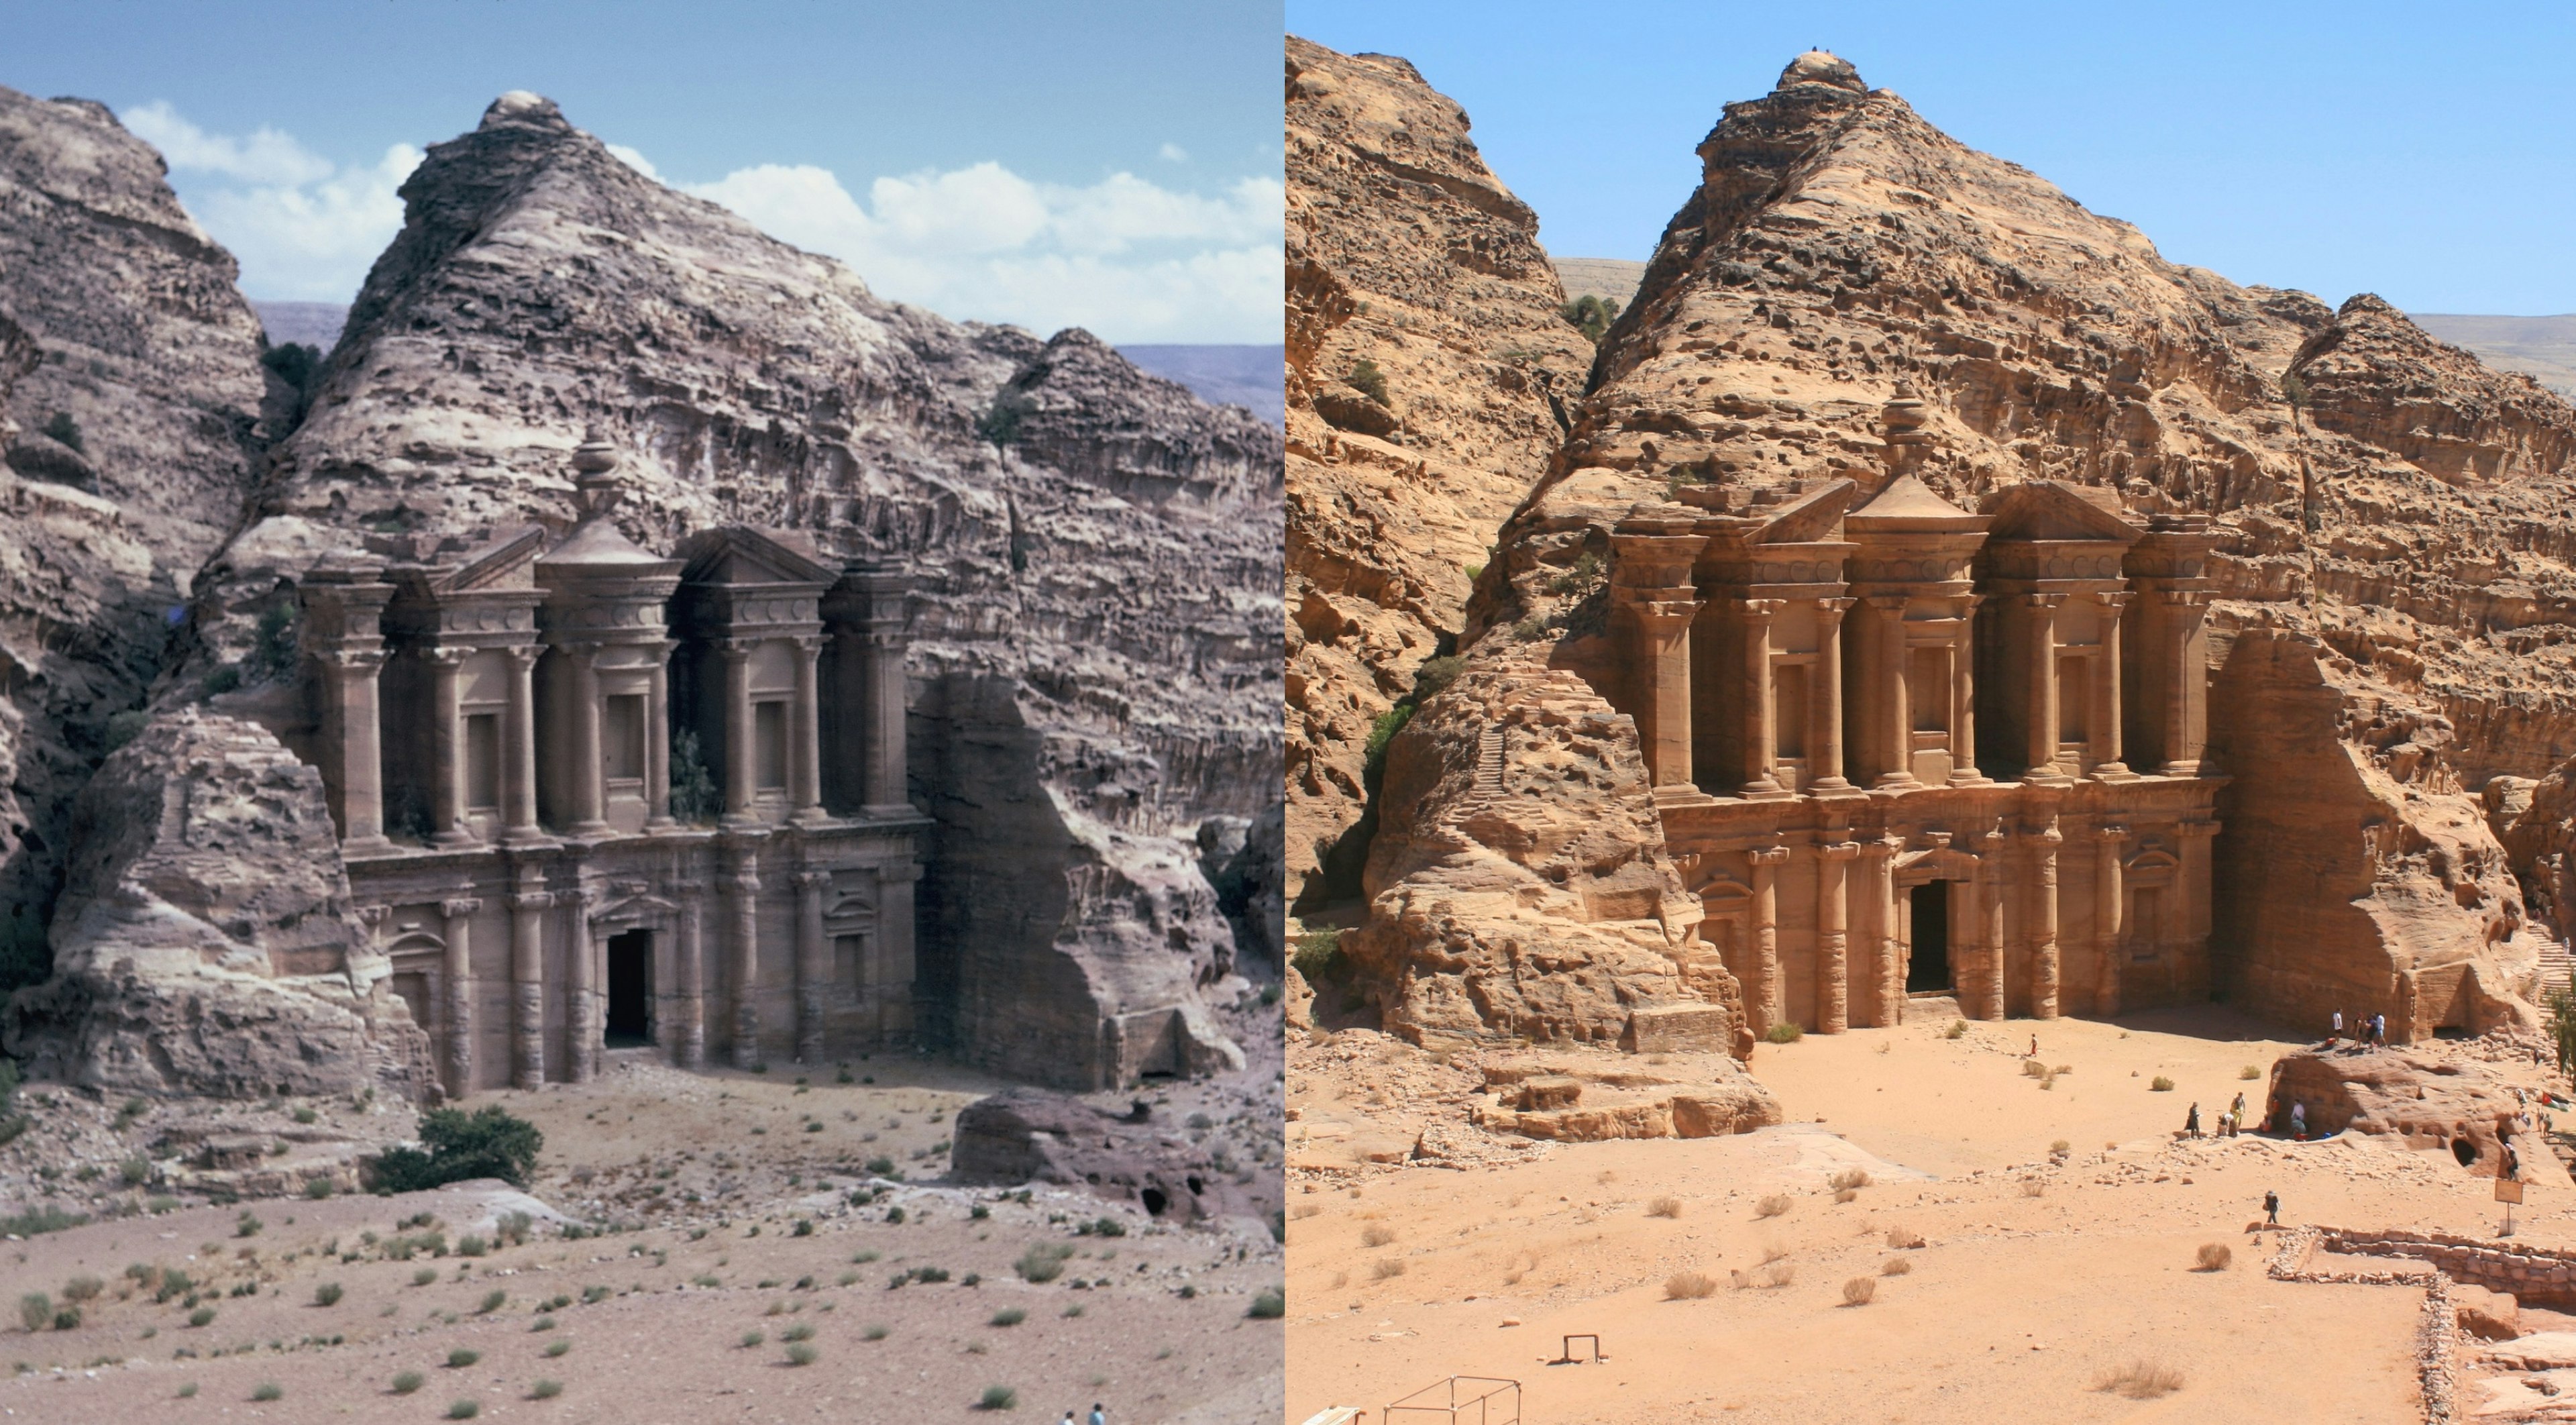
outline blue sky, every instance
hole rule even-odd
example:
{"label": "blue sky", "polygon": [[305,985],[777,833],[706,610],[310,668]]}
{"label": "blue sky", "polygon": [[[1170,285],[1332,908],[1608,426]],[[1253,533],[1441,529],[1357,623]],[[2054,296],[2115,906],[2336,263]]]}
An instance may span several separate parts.
{"label": "blue sky", "polygon": [[1401,54],[1468,110],[1486,161],[1543,218],[1542,241],[1559,255],[1642,259],[1699,176],[1693,149],[1732,101],[1766,93],[1789,58],[1810,46],[1832,49],[1956,138],[2034,170],[2095,211],[2137,223],[2169,259],[2208,267],[2235,281],[2304,288],[2332,302],[2366,289],[2415,312],[2576,313],[2576,6],[2460,3],[2082,4],[1766,3],[1450,4],[1287,0],[1289,31],[1334,48]]}
{"label": "blue sky", "polygon": [[243,261],[245,289],[256,298],[346,300],[401,220],[394,190],[424,147],[470,128],[497,93],[528,88],[555,98],[569,117],[669,183],[729,204],[779,237],[847,259],[880,292],[958,317],[1019,322],[1043,332],[1077,322],[1122,342],[1275,342],[1280,338],[1280,102],[1278,5],[1151,0],[1075,5],[999,0],[851,4],[806,0],[596,4],[404,0],[206,4],[195,0],[0,0],[0,84],[35,94],[98,98],[166,152],[181,201]]}

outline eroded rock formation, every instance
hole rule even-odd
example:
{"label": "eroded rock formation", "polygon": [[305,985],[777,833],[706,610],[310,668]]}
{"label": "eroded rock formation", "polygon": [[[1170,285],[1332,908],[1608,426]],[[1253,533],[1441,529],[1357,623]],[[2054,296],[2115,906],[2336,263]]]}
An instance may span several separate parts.
{"label": "eroded rock formation", "polygon": [[[2307,294],[2246,287],[2164,260],[2135,228],[2089,212],[2029,171],[1958,144],[1834,56],[1809,53],[1790,64],[1771,95],[1734,105],[1699,147],[1703,177],[1666,229],[1635,300],[1611,330],[1545,479],[1507,523],[1466,613],[1467,687],[1538,663],[1615,697],[1625,676],[1603,637],[1612,526],[1632,512],[1757,514],[1885,459],[1877,413],[1902,381],[1921,390],[1924,426],[1915,472],[1930,492],[1973,511],[2004,487],[2036,477],[2090,486],[2134,515],[2203,514],[2215,517],[2213,660],[2247,658],[2212,709],[2212,772],[2224,771],[2218,865],[2216,989],[2303,1022],[2328,995],[2390,1015],[2392,1034],[2526,1016],[2539,965],[2511,872],[2472,794],[2496,773],[2538,778],[2574,751],[2568,505],[2576,412],[2524,378],[2491,372],[2368,296],[2334,310]],[[1365,930],[1345,939],[1393,985],[1455,965],[1450,938],[1415,907],[1456,868],[1389,862]],[[1442,729],[1435,703],[1393,744],[1381,814],[1389,826],[1457,821],[1475,796],[1468,782],[1415,775],[1413,758],[1451,767],[1469,756],[1466,728]],[[2292,815],[2301,876],[2240,871],[2276,849],[2264,839]],[[1546,822],[1571,794],[1560,787],[1514,803],[1508,817]],[[2319,917],[2341,927],[2314,956],[2303,947]],[[1523,678],[1496,706],[1553,695]],[[2287,719],[2221,733],[2228,716]],[[1504,1026],[1518,1011],[1499,1002],[1482,1019]],[[2253,625],[2273,631],[2240,646],[2229,635]],[[1624,805],[1650,813],[1641,785]]]}
{"label": "eroded rock formation", "polygon": [[622,524],[645,547],[667,548],[689,530],[736,520],[808,532],[824,556],[891,558],[913,574],[914,798],[940,819],[921,914],[943,1000],[925,1007],[930,1032],[985,1067],[1086,1089],[1096,1054],[1050,1054],[1046,1036],[1017,1033],[1014,1013],[1062,1017],[1064,1033],[1165,1042],[1175,1066],[1232,1061],[1194,996],[1228,967],[1233,936],[1197,866],[1194,829],[1208,815],[1256,816],[1274,795],[1280,435],[1238,408],[1211,408],[1075,330],[1045,342],[1017,329],[956,324],[876,297],[847,268],[769,239],[732,214],[646,179],[534,94],[496,100],[476,130],[435,147],[404,187],[406,226],[370,274],[305,422],[278,451],[246,525],[208,568],[165,703],[238,682],[217,704],[281,724],[302,716],[260,655],[260,624],[323,551],[364,540],[396,555],[486,526],[532,521],[561,533],[574,514],[565,456],[590,424],[632,453]]}
{"label": "eroded rock formation", "polygon": [[1044,1183],[1070,1186],[1110,1200],[1133,1202],[1154,1217],[1189,1223],[1237,1218],[1261,1221],[1279,1208],[1274,1191],[1248,1186],[1139,1103],[1137,1112],[1115,1114],[1070,1097],[1032,1089],[1013,1089],[971,1103],[958,1112],[952,1158],[953,1177],[963,1183],[1006,1185]]}
{"label": "eroded rock formation", "polygon": [[11,999],[5,1011],[5,1048],[38,1075],[105,1090],[228,1097],[379,1091],[406,1102],[437,1095],[429,1041],[387,982],[392,969],[354,909],[318,770],[298,761],[258,724],[188,709],[157,719],[106,761],[80,794],[73,816],[75,854],[53,929],[54,976]]}
{"label": "eroded rock formation", "polygon": [[0,908],[0,992],[44,972],[44,926],[61,883],[72,800],[104,753],[108,718],[141,702],[165,644],[164,611],[178,602],[197,566],[234,526],[266,433],[259,423],[268,380],[259,363],[259,325],[234,286],[235,264],[178,206],[158,156],[92,100],[40,100],[0,87]]}
{"label": "eroded rock formation", "polygon": [[1454,637],[1475,571],[1487,561],[1493,533],[1544,467],[1592,352],[1557,312],[1565,296],[1536,239],[1537,219],[1487,167],[1468,136],[1467,115],[1398,57],[1340,54],[1291,36],[1286,49],[1288,388],[1287,712],[1289,894],[1306,905],[1355,893],[1365,848],[1366,746],[1372,724],[1412,690],[1417,667]]}

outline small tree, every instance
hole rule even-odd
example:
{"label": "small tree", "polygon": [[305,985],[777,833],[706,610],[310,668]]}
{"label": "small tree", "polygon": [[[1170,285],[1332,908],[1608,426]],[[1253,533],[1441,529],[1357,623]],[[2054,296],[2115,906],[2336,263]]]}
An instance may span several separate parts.
{"label": "small tree", "polygon": [[54,440],[76,452],[85,453],[84,437],[75,418],[68,411],[56,411],[43,427],[43,433]]}
{"label": "small tree", "polygon": [[1373,360],[1363,359],[1355,363],[1345,379],[1345,384],[1361,392],[1382,406],[1390,405],[1385,376]]}
{"label": "small tree", "polygon": [[2567,1072],[2576,1067],[2576,990],[2561,987],[2548,996],[2549,1027],[2560,1071]]}
{"label": "small tree", "polygon": [[495,1177],[524,1189],[530,1182],[543,1137],[535,1125],[506,1113],[497,1106],[488,1106],[470,1114],[455,1108],[435,1109],[422,1117],[419,1134],[428,1151],[403,1147],[387,1151],[377,1163],[378,1184],[395,1192],[421,1190],[465,1179]]}
{"label": "small tree", "polygon": [[1566,303],[1561,309],[1561,315],[1584,335],[1588,342],[1597,345],[1605,338],[1608,330],[1619,314],[1619,303],[1608,299],[1587,294]]}
{"label": "small tree", "polygon": [[679,727],[672,732],[669,773],[669,802],[671,815],[684,822],[703,822],[714,818],[721,807],[717,788],[705,762],[699,737],[693,728]]}

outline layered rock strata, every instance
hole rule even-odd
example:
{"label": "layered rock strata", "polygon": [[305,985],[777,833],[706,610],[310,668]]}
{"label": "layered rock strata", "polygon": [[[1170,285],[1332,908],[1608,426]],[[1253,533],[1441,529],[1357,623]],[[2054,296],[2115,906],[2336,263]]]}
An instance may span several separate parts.
{"label": "layered rock strata", "polygon": [[[2288,841],[2309,873],[2219,876],[2211,988],[2302,1023],[2336,994],[2410,1032],[2523,1017],[2539,966],[2510,869],[2469,792],[2499,772],[2537,779],[2570,753],[2572,580],[2565,523],[2576,412],[2526,379],[2488,371],[2368,296],[2334,310],[2306,294],[2245,287],[2164,260],[2133,227],[2089,212],[2028,171],[1958,144],[1830,54],[1792,62],[1770,96],[1734,105],[1699,147],[1703,178],[1668,226],[1633,303],[1612,328],[1545,478],[1508,522],[1466,612],[1467,688],[1486,670],[1497,709],[1561,695],[1513,670],[1543,666],[1619,702],[1633,693],[1605,634],[1621,575],[1613,531],[1629,517],[1727,522],[1778,512],[1844,478],[1872,487],[1890,452],[1877,415],[1906,382],[1921,393],[1906,463],[1927,495],[1955,512],[1987,510],[2007,487],[2038,478],[2084,489],[2137,523],[2211,516],[2211,659],[2248,659],[2212,696],[2210,772],[2224,772],[2214,865],[2257,866],[2288,816],[2308,814]],[[1391,1006],[1415,1000],[1407,977],[1446,975],[1461,957],[1421,905],[1456,869],[1407,862],[1391,842],[1365,930],[1344,939],[1381,977]],[[1469,816],[1473,784],[1413,769],[1471,765],[1486,729],[1439,719],[1436,698],[1389,749],[1385,825],[1439,825]],[[1505,804],[1495,819],[1548,824],[1563,804],[1600,795],[1557,785]],[[2331,886],[2338,943],[2308,952],[2320,885]],[[2232,632],[2257,625],[2312,646],[2299,656],[2267,637],[2238,647]],[[1478,1010],[1486,1026],[1513,1024],[1526,993]],[[1637,782],[1620,803],[1642,822],[1654,804]],[[2316,795],[2355,815],[2314,817]]]}
{"label": "layered rock strata", "polygon": [[1288,869],[1291,898],[1308,905],[1355,894],[1364,857],[1370,727],[1408,695],[1422,661],[1450,649],[1475,572],[1488,560],[1492,534],[1545,466],[1592,352],[1558,312],[1565,296],[1536,238],[1537,218],[1487,167],[1469,136],[1467,116],[1402,59],[1342,54],[1291,36],[1286,53],[1288,499],[1287,578]]}
{"label": "layered rock strata", "polygon": [[10,999],[1,1025],[7,1051],[35,1075],[108,1091],[233,1097],[380,1092],[401,1101],[434,1099],[438,1091],[429,1041],[388,983],[392,970],[354,908],[319,775],[254,723],[188,709],[158,719],[108,759],[81,793],[74,814],[75,857],[53,928],[54,976]]}
{"label": "layered rock strata", "polygon": [[0,993],[44,974],[44,927],[62,882],[72,800],[105,752],[109,717],[140,702],[163,652],[166,610],[179,601],[197,567],[233,527],[269,431],[260,422],[270,384],[259,363],[260,327],[235,287],[236,264],[179,208],[158,155],[92,100],[41,100],[0,87],[0,908]]}
{"label": "layered rock strata", "polygon": [[[638,545],[667,549],[689,530],[738,521],[807,532],[826,559],[890,559],[912,575],[913,796],[939,819],[921,899],[928,962],[927,1032],[995,1071],[1088,1089],[1104,1063],[1232,1063],[1196,996],[1228,968],[1233,935],[1197,865],[1194,830],[1208,815],[1256,816],[1271,802],[1279,751],[1270,638],[1279,616],[1280,435],[1239,408],[1212,409],[1075,330],[1043,342],[1018,329],[963,325],[877,298],[847,268],[769,239],[736,216],[646,179],[534,94],[497,100],[475,131],[434,147],[405,185],[406,225],[368,277],[304,423],[277,452],[245,526],[208,567],[165,703],[238,683],[216,702],[285,726],[300,716],[261,641],[316,558],[349,543],[408,558],[480,530],[531,522],[561,534],[575,515],[565,456],[589,425],[633,453],[621,523]],[[1102,1059],[1104,1038],[1148,1037],[1167,1050]]]}

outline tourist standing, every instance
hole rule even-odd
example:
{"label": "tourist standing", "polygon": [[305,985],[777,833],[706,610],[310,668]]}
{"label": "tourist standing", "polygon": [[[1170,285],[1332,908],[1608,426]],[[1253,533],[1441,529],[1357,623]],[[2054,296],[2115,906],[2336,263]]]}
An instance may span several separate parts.
{"label": "tourist standing", "polygon": [[2267,1225],[2275,1227],[2279,1226],[2278,1217],[2279,1200],[2275,1191],[2267,1190],[2264,1200],[2264,1205],[2267,1216]]}
{"label": "tourist standing", "polygon": [[2230,1111],[2235,1120],[2241,1125],[2246,1106],[2245,1097],[2241,1090],[2235,1095]]}
{"label": "tourist standing", "polygon": [[2344,1026],[2344,1015],[2339,1009],[2332,1013],[2330,1034],[2328,1038],[2329,1044],[2342,1035]]}
{"label": "tourist standing", "polygon": [[2185,1135],[2194,1138],[2201,1137],[2200,1111],[2198,1104],[2193,1102],[2188,1112],[2185,1128]]}
{"label": "tourist standing", "polygon": [[2290,1121],[2292,1134],[2297,1141],[2306,1141],[2306,1122],[2303,1102],[2293,1102]]}

